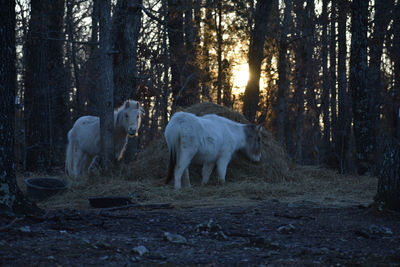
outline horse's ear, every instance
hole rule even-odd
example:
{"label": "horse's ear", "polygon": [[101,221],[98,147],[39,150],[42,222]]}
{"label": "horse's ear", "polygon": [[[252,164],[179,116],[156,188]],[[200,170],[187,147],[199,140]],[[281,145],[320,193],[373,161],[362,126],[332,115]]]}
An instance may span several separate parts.
{"label": "horse's ear", "polygon": [[125,102],[125,108],[129,108],[130,106],[130,102],[131,101],[127,100]]}

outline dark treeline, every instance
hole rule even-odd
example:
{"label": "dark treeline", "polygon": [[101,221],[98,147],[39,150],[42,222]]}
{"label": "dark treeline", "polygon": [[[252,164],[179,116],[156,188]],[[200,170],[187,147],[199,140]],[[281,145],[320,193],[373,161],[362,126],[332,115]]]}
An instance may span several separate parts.
{"label": "dark treeline", "polygon": [[[389,140],[395,144],[400,134],[399,112],[400,94],[400,2],[396,0],[377,1],[351,0],[161,0],[37,0],[26,1],[17,0],[15,19],[17,89],[16,94],[16,140],[15,149],[18,165],[23,171],[46,172],[63,165],[68,130],[79,116],[90,115],[106,116],[107,111],[129,98],[141,101],[146,111],[139,139],[131,143],[127,157],[132,159],[133,151],[142,148],[163,130],[171,114],[175,111],[203,101],[210,101],[239,110],[251,121],[263,124],[272,133],[294,161],[300,164],[317,164],[335,168],[341,173],[351,173],[379,175],[381,168],[380,160]],[[234,67],[247,59],[251,76],[243,93],[236,93],[233,85]],[[263,78],[262,89],[259,82]]]}

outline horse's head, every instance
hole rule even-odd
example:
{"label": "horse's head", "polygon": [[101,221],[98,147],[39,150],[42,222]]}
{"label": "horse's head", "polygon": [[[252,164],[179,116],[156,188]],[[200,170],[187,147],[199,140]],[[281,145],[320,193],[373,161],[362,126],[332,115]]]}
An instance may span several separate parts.
{"label": "horse's head", "polygon": [[243,150],[249,159],[255,162],[259,162],[261,159],[261,133],[262,127],[263,126],[259,125],[250,124],[245,126],[246,144],[246,145]]}
{"label": "horse's head", "polygon": [[124,104],[118,109],[118,116],[117,123],[118,125],[123,127],[130,136],[137,135],[138,131],[140,127],[142,114],[143,114],[143,108],[141,107],[139,102],[132,100],[126,100]]}

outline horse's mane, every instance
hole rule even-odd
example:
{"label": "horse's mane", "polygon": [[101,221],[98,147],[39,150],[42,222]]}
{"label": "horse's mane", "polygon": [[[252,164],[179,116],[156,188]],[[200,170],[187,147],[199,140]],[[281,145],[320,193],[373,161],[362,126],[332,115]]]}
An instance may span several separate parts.
{"label": "horse's mane", "polygon": [[115,112],[119,113],[121,110],[125,109],[125,106],[128,101],[131,104],[129,105],[133,105],[137,103],[137,102],[138,101],[129,99],[125,101],[120,105],[120,106],[114,109],[114,113]]}

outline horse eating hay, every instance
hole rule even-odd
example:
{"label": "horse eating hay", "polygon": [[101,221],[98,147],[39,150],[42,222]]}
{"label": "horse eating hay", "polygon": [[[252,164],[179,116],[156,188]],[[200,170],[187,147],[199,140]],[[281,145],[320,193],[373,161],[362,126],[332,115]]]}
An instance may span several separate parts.
{"label": "horse eating hay", "polygon": [[214,114],[205,115],[201,117],[185,112],[177,112],[172,117],[165,130],[165,137],[170,155],[167,183],[174,177],[174,185],[175,189],[181,189],[182,180],[182,175],[184,175],[183,185],[190,187],[189,173],[188,168],[191,162],[203,164],[202,171],[202,184],[206,184],[216,164],[218,178],[221,183],[225,183],[225,178],[227,167],[233,155],[236,151],[242,151],[251,160],[257,162],[261,161],[261,125],[256,126],[252,124],[244,124],[238,123]]}
{"label": "horse eating hay", "polygon": [[[67,174],[75,178],[88,172],[88,169],[92,167],[100,154],[100,118],[95,116],[81,116],[74,124],[72,128],[68,133],[68,141],[65,166]],[[143,112],[139,102],[132,100],[127,100],[119,108],[114,111],[114,135],[115,157],[116,159],[120,160],[125,152],[128,136],[137,135],[140,125]]]}

